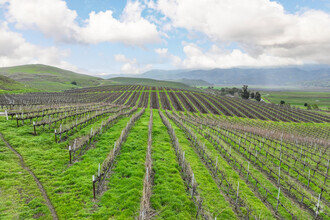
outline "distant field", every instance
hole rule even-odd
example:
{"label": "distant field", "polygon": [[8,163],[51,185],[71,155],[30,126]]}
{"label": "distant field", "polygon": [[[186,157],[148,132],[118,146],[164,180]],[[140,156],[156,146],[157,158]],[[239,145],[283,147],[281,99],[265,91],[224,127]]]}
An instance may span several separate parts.
{"label": "distant field", "polygon": [[303,106],[305,102],[311,105],[312,104],[317,104],[319,107],[326,108],[330,107],[330,92],[286,92],[288,91],[279,92],[275,91],[277,92],[263,92],[262,94],[262,98],[267,100],[273,103],[279,104],[281,100],[285,101],[285,103],[288,103],[292,105],[299,106]]}
{"label": "distant field", "polygon": [[193,87],[191,87],[183,83],[179,82],[169,81],[157,80],[146,78],[141,78],[121,77],[116,77],[114,78],[110,78],[109,80],[119,85],[119,84],[126,85],[139,85],[150,86],[163,87],[167,87],[183,89],[193,89]]}
{"label": "distant field", "polygon": [[[279,104],[282,99],[286,103],[295,106],[305,108],[303,104],[308,103],[309,105],[316,104],[320,108],[325,109],[330,108],[330,92],[329,88],[324,88],[318,91],[316,87],[308,87],[304,89],[303,87],[283,86],[271,86],[253,85],[248,87],[250,91],[260,91],[263,99],[267,102],[276,103],[274,104]],[[214,89],[229,88],[235,87],[237,88],[241,88],[241,85],[218,85],[213,87]],[[199,88],[206,88],[209,86],[202,86]],[[315,89],[317,91],[312,91]]]}
{"label": "distant field", "polygon": [[[284,86],[276,85],[248,85],[248,87],[250,90],[263,91],[290,91],[294,92],[298,91],[307,92],[330,92],[330,88],[328,87],[314,87],[308,86],[310,87],[305,86],[283,85]],[[242,88],[243,84],[232,84],[230,85],[214,85],[213,87],[214,89],[229,88],[235,87],[238,88]],[[206,88],[209,86],[197,86],[200,88]]]}

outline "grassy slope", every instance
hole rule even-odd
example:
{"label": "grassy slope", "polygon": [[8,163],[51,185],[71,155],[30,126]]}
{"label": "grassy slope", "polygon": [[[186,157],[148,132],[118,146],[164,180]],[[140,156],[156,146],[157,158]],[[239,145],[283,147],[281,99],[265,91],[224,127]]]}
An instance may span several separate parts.
{"label": "grassy slope", "polygon": [[[45,65],[36,64],[34,65],[28,65],[0,68],[0,75],[8,76],[8,77],[31,87],[37,89],[49,91],[59,91],[73,88],[77,88],[93,86],[112,84],[112,82],[108,80],[104,80],[100,78],[95,77],[76,73],[71,71],[69,71],[54,67]],[[74,81],[77,82],[77,85],[73,85],[70,83]]]}
{"label": "grassy slope", "polygon": [[38,90],[36,90],[31,88],[16,81],[8,77],[0,75],[0,94],[3,93],[17,93],[30,92],[34,92]]}
{"label": "grassy slope", "polygon": [[0,138],[0,219],[31,219],[36,217],[40,217],[40,219],[50,219],[51,215],[48,207],[44,204],[45,202],[32,176],[25,170],[20,166],[20,162],[17,156],[9,149],[5,146],[4,142]]}
{"label": "grassy slope", "polygon": [[117,77],[108,79],[118,84],[125,84],[144,85],[148,86],[165,87],[177,88],[188,89],[192,89],[192,88],[185,84],[179,82],[169,81],[164,81],[151,79],[145,78],[138,78],[120,77]]}
{"label": "grassy slope", "polygon": [[192,219],[196,214],[196,210],[193,202],[188,198],[190,197],[186,192],[184,183],[180,175],[180,169],[176,157],[175,152],[171,144],[171,140],[166,127],[162,122],[157,110],[153,110],[153,126],[152,137],[153,141],[152,146],[152,154],[154,177],[154,185],[152,189],[151,204],[152,208],[159,214],[154,218],[165,219]]}

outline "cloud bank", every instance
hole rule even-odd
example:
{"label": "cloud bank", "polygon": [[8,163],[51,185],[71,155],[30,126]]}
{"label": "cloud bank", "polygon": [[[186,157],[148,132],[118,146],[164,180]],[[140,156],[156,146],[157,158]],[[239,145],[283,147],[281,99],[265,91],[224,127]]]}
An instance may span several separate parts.
{"label": "cloud bank", "polygon": [[160,38],[157,29],[156,25],[150,22],[141,16],[144,6],[137,2],[128,1],[119,19],[113,18],[113,11],[109,10],[103,11],[97,13],[93,11],[89,14],[89,18],[80,25],[77,20],[77,12],[68,8],[66,2],[62,0],[28,0],[24,1],[18,0],[2,1],[2,6],[7,9],[5,16],[9,22],[14,23],[17,29],[34,29],[40,31],[46,36],[52,38],[57,42],[91,44],[96,44],[104,42],[119,42],[128,45],[142,46],[148,44],[160,42]]}
{"label": "cloud bank", "polygon": [[184,51],[187,57],[182,64],[187,67],[197,66],[196,61],[202,67],[227,66],[239,66],[250,65],[254,66],[283,65],[302,63],[325,63],[330,64],[330,22],[330,15],[324,11],[307,9],[294,14],[286,12],[282,6],[277,2],[265,0],[206,0],[202,1],[180,0],[158,0],[157,2],[149,1],[148,5],[163,14],[165,18],[170,21],[170,25],[176,28],[183,28],[191,32],[197,32],[205,34],[215,45],[226,45],[234,42],[238,44],[239,48],[235,48],[228,53],[219,52],[219,48],[215,50],[213,45],[208,52],[203,52],[194,45],[188,45],[184,46]]}

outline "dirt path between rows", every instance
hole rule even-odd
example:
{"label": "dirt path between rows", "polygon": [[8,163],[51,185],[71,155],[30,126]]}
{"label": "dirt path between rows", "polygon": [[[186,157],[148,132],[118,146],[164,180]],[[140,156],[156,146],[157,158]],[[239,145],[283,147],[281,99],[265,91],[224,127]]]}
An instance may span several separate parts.
{"label": "dirt path between rows", "polygon": [[1,133],[0,132],[0,136],[8,148],[16,154],[20,161],[22,168],[29,172],[31,176],[33,176],[34,179],[36,183],[46,202],[46,204],[51,212],[53,219],[58,220],[57,214],[54,207],[53,206],[46,193],[46,192],[38,178],[35,175],[31,170],[25,163],[23,158],[10,144],[6,141]]}

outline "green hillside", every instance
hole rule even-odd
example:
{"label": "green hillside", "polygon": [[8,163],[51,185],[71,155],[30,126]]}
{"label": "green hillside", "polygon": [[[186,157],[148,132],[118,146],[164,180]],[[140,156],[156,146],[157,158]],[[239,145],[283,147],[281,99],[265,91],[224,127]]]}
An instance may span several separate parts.
{"label": "green hillside", "polygon": [[171,81],[167,81],[157,80],[145,78],[140,78],[122,77],[117,77],[113,78],[110,78],[111,81],[117,84],[128,85],[143,85],[147,86],[166,87],[176,88],[185,89],[194,89],[190,87],[190,86],[183,83]]}
{"label": "green hillside", "polygon": [[50,66],[38,64],[33,65],[25,65],[12,67],[0,68],[0,75],[6,76],[23,84],[35,89],[43,90],[48,91],[60,91],[68,89],[76,88],[80,88],[93,86],[106,85],[112,84],[112,82],[96,77],[80,74],[73,72]]}
{"label": "green hillside", "polygon": [[182,79],[175,80],[173,81],[178,82],[191,86],[211,86],[212,84],[206,81],[198,79],[193,79],[182,78]]}
{"label": "green hillside", "polygon": [[38,90],[33,89],[14,80],[8,77],[0,75],[0,94],[3,93],[23,92],[35,92]]}

